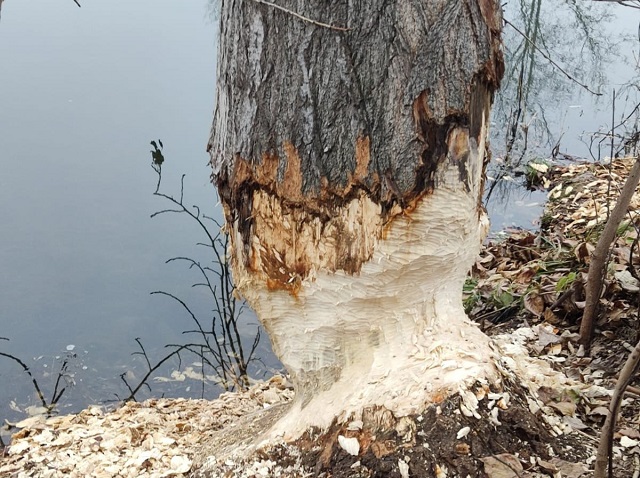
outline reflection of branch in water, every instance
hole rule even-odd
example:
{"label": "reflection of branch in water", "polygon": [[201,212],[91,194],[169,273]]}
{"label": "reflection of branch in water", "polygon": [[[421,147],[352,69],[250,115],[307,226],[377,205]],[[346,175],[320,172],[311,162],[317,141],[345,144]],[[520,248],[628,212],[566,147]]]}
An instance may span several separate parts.
{"label": "reflection of branch in water", "polygon": [[[602,63],[607,61],[612,42],[610,35],[603,33],[602,26],[608,16],[604,10],[591,8],[587,3],[570,2],[561,7],[551,7],[549,3],[538,0],[521,0],[508,3],[505,15],[505,61],[507,66],[501,90],[497,96],[492,120],[497,126],[492,127],[494,140],[500,135],[504,135],[504,141],[497,150],[502,164],[491,164],[491,174],[496,180],[492,183],[487,183],[485,202],[496,197],[501,188],[500,182],[508,175],[518,175],[522,164],[531,156],[539,153],[538,148],[547,141],[553,150],[552,157],[559,155],[560,144],[544,109],[549,103],[549,94],[556,103],[561,96],[570,94],[575,84],[595,94],[604,78]],[[588,72],[592,77],[593,88],[575,79],[585,77]],[[582,48],[576,48],[576,42],[582,43]]]}
{"label": "reflection of branch in water", "polygon": [[[502,190],[500,195],[502,200],[507,200],[504,196],[508,195],[509,188],[502,188],[503,181],[507,175],[520,166],[528,149],[528,135],[531,124],[535,118],[535,114],[525,123],[525,116],[529,106],[529,95],[533,87],[534,76],[535,51],[528,42],[522,42],[511,56],[512,63],[520,66],[517,81],[516,106],[509,114],[505,124],[506,132],[506,144],[504,156],[500,165],[494,171],[494,179],[488,191],[485,195],[485,206],[489,203],[495,191]],[[540,30],[541,0],[533,0],[527,13],[522,10],[525,21],[526,36],[532,39],[532,43],[536,41]],[[517,148],[521,154],[515,160],[512,156],[519,134],[519,130],[523,131],[520,138],[524,143]]]}
{"label": "reflection of branch in water", "polygon": [[[591,75],[592,90],[598,90],[607,75],[603,64],[611,60],[613,37],[603,29],[610,15],[602,8],[596,9],[591,2],[562,2],[558,5],[540,0],[521,0],[507,2],[505,14],[506,20],[504,32],[505,40],[505,61],[507,66],[501,90],[497,97],[494,120],[498,114],[505,114],[504,122],[508,121],[509,114],[505,113],[515,102],[517,88],[521,87],[525,114],[537,113],[541,129],[532,132],[532,138],[545,135],[553,136],[553,131],[545,124],[544,107],[549,103],[548,94],[553,96],[552,101],[558,101],[558,95],[573,94],[570,88],[578,84],[573,80]],[[572,79],[564,82],[567,73]]]}
{"label": "reflection of branch in water", "polygon": [[597,96],[601,96],[603,94],[598,92],[594,91],[585,84],[577,80],[564,69],[557,63],[547,54],[542,50],[524,33],[509,21],[507,19],[503,19],[504,23],[510,26],[526,40],[537,51],[548,61],[567,77],[571,81],[575,83],[590,93]]}
{"label": "reflection of branch in water", "polygon": [[[590,155],[594,161],[600,162],[602,155],[602,149],[608,147],[609,151],[609,157],[614,158],[622,155],[629,156],[635,156],[638,152],[638,145],[640,141],[640,102],[635,103],[629,114],[622,113],[621,118],[617,124],[615,119],[616,103],[617,99],[620,95],[614,90],[613,93],[611,127],[605,131],[600,131],[590,134],[588,146]],[[637,85],[626,85],[627,88],[637,89]],[[593,154],[595,149],[598,154]]]}
{"label": "reflection of branch in water", "polygon": [[631,8],[640,9],[640,1],[636,0],[592,0],[595,1],[600,2],[615,3],[619,4],[619,5]]}

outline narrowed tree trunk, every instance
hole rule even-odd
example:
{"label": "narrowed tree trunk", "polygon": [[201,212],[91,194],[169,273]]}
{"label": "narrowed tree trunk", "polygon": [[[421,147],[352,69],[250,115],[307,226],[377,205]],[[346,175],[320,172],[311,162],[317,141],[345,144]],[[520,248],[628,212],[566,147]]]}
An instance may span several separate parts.
{"label": "narrowed tree trunk", "polygon": [[416,412],[476,380],[495,378],[494,358],[487,338],[464,316],[461,295],[466,272],[475,259],[488,225],[481,201],[490,106],[504,69],[500,46],[501,19],[497,0],[363,1],[279,0],[278,8],[258,0],[222,0],[216,109],[209,147],[213,169],[231,237],[234,279],[270,335],[274,350],[291,375],[296,391],[296,403],[274,431],[294,438],[310,426],[327,427],[335,417],[342,421],[370,406],[383,406],[400,415]]}

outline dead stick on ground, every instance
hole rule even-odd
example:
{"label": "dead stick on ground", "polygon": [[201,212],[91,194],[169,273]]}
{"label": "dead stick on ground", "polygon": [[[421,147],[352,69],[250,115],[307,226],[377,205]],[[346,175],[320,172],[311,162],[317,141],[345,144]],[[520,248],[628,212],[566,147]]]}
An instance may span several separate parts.
{"label": "dead stick on ground", "polygon": [[586,294],[586,303],[580,330],[580,343],[585,347],[585,353],[589,353],[600,296],[606,272],[606,262],[612,242],[615,238],[619,225],[626,214],[629,205],[640,179],[640,159],[637,157],[614,208],[609,217],[592,256],[585,288]]}
{"label": "dead stick on ground", "polygon": [[640,390],[639,388],[628,386],[626,392],[627,393],[634,395],[640,396]]}
{"label": "dead stick on ground", "polygon": [[636,372],[640,363],[640,340],[634,349],[630,354],[621,372],[612,396],[607,417],[601,432],[601,436],[596,457],[594,473],[594,478],[605,478],[605,471],[609,463],[609,477],[613,478],[612,461],[612,444],[616,421],[622,399],[625,391]]}

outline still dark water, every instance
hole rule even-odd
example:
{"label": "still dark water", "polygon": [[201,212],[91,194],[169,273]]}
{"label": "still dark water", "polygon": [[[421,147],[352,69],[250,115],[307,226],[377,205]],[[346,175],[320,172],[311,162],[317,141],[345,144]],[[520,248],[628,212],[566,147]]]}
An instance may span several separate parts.
{"label": "still dark water", "polygon": [[[0,26],[0,338],[0,352],[20,357],[31,369],[48,399],[53,390],[57,371],[65,358],[70,357],[68,378],[76,383],[68,388],[59,406],[61,413],[77,411],[90,403],[104,402],[127,393],[118,375],[139,376],[142,368],[134,339],[139,336],[153,357],[161,357],[163,345],[178,342],[190,323],[182,310],[168,299],[149,295],[153,290],[164,290],[186,299],[197,313],[207,314],[211,306],[204,294],[190,287],[197,277],[182,264],[164,264],[165,259],[185,255],[204,260],[207,255],[195,244],[203,239],[198,228],[184,217],[164,215],[150,220],[151,213],[169,206],[153,195],[156,178],[150,167],[149,140],[160,138],[164,142],[163,190],[178,195],[180,175],[185,173],[185,202],[199,205],[211,215],[221,217],[214,190],[210,183],[205,149],[214,101],[216,25],[206,1],[179,2],[166,0],[83,2],[79,10],[71,0],[8,0],[3,2]],[[576,95],[574,103],[553,106],[566,138],[562,149],[586,156],[579,134],[608,122],[607,112],[596,113],[590,98]],[[28,406],[37,404],[31,382],[15,363],[0,356],[0,419],[20,420]],[[518,191],[506,203],[492,205],[494,229],[514,225],[531,227],[544,197]],[[152,383],[152,394],[200,396],[196,382]],[[615,21],[615,28],[636,28],[637,22],[629,8]],[[260,349],[264,373],[277,366],[264,342]],[[248,337],[255,329],[245,326]]]}

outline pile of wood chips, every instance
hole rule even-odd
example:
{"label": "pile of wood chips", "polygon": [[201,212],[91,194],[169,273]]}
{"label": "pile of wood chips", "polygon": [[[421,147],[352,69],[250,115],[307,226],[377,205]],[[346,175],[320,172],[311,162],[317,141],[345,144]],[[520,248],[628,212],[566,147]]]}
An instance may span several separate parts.
{"label": "pile of wood chips", "polygon": [[217,400],[151,399],[141,403],[129,402],[109,413],[97,406],[86,409],[76,415],[66,415],[47,418],[42,416],[28,418],[15,425],[21,430],[14,435],[7,456],[0,459],[0,476],[21,478],[32,477],[44,478],[63,477],[123,477],[132,478],[155,477],[184,477],[191,471],[194,454],[216,431],[238,418],[273,405],[289,401],[293,396],[293,389],[282,376],[275,376],[269,382],[256,384],[249,391],[223,394]]}

